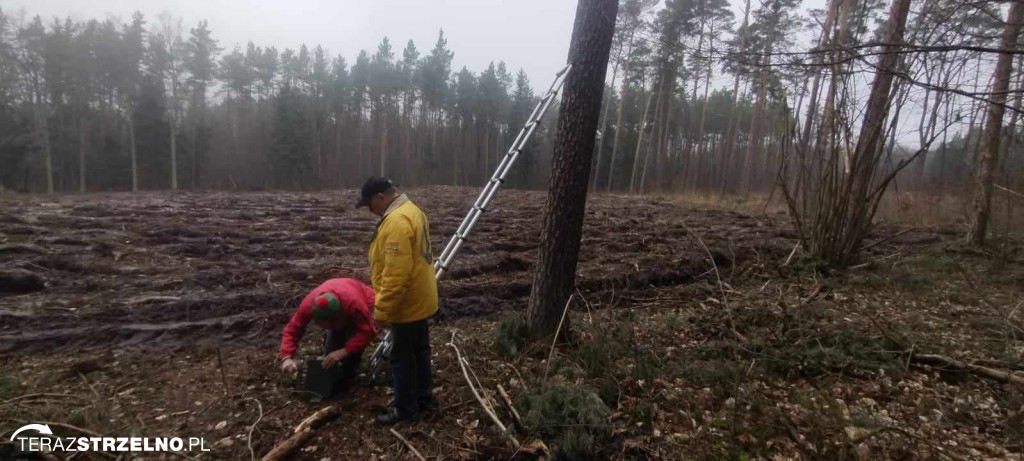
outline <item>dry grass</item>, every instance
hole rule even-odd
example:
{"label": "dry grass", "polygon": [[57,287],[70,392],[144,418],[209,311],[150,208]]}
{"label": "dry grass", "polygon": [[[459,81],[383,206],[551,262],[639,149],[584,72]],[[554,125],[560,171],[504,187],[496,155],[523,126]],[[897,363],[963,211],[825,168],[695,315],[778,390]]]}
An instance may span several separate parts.
{"label": "dry grass", "polygon": [[[929,189],[919,189],[897,193],[891,192],[884,197],[875,216],[875,221],[905,227],[933,228],[950,226],[960,228],[966,232],[973,203],[973,191],[969,185],[946,186],[945,192]],[[789,214],[786,205],[780,194],[753,193],[746,197],[728,195],[724,197],[716,193],[693,192],[670,194],[667,199],[674,204],[703,209],[720,209],[755,215],[766,214],[770,215]],[[1024,203],[1024,196],[1017,196],[1012,193],[997,189],[993,197],[991,235],[1000,240],[1019,237],[1024,226],[1024,211],[1018,210]]]}

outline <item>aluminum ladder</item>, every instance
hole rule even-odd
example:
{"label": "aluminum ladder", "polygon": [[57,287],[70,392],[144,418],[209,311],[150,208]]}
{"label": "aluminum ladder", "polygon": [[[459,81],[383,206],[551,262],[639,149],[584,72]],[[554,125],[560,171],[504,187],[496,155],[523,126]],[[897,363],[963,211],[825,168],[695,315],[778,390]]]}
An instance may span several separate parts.
{"label": "aluminum ladder", "polygon": [[[573,65],[569,64],[559,71],[544,97],[538,102],[532,113],[504,156],[491,177],[439,257],[434,262],[435,277],[438,281],[449,268],[451,262],[466,241],[473,228],[487,208],[501,184],[505,182],[507,174],[540,123],[542,118],[563,85]],[[370,359],[368,376],[373,383],[379,382],[385,369],[385,362],[389,359],[392,346],[392,335],[389,331],[375,349]]]}

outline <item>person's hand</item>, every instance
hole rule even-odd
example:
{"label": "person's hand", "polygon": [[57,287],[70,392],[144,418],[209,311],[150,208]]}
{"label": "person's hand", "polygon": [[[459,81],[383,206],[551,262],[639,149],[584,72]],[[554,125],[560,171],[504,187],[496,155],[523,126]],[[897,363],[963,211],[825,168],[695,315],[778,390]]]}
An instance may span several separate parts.
{"label": "person's hand", "polygon": [[322,368],[327,369],[333,367],[337,363],[345,358],[348,354],[346,350],[343,348],[332,352],[328,353],[325,357],[322,363]]}
{"label": "person's hand", "polygon": [[287,357],[282,361],[281,368],[281,372],[288,373],[294,375],[298,373],[298,368],[297,364],[291,357]]}

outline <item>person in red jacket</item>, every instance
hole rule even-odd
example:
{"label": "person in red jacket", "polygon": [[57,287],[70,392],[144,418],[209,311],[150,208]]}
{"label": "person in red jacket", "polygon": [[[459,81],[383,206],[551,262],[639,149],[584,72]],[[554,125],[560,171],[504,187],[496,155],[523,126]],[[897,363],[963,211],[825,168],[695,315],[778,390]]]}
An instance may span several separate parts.
{"label": "person in red jacket", "polygon": [[326,330],[324,349],[323,368],[328,369],[341,362],[343,378],[347,380],[355,377],[357,372],[363,350],[375,337],[377,333],[370,311],[374,303],[375,295],[372,289],[358,280],[347,278],[339,278],[326,281],[306,295],[286,326],[283,328],[279,355],[282,360],[281,371],[294,374],[298,371],[293,355],[310,321]]}

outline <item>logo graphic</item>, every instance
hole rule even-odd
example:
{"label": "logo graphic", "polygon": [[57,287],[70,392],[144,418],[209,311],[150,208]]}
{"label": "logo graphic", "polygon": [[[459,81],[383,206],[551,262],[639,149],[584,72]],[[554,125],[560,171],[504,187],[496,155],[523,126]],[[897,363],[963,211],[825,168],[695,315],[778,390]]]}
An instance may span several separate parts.
{"label": "logo graphic", "polygon": [[[20,450],[32,452],[47,451],[78,452],[83,451],[104,452],[181,452],[185,450],[190,451],[196,450],[205,452],[212,450],[205,447],[205,439],[198,437],[190,437],[186,439],[179,437],[158,437],[154,438],[144,437],[56,437],[48,424],[28,424],[18,429],[12,434],[11,439]],[[25,431],[33,431],[36,433],[29,433]]]}
{"label": "logo graphic", "polygon": [[22,427],[13,433],[11,440],[15,440],[19,433],[28,430],[34,430],[42,434],[52,435],[53,433],[48,425],[36,424],[29,424]]}

